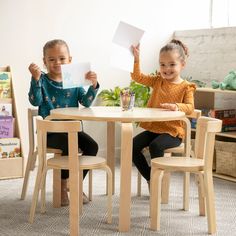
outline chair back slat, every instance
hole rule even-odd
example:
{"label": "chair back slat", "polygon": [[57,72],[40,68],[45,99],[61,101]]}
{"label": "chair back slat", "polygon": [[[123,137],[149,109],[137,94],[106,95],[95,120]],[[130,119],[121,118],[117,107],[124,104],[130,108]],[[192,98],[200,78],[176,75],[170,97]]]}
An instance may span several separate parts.
{"label": "chair back slat", "polygon": [[69,154],[68,152],[69,157],[72,156],[78,156],[78,136],[77,134],[80,130],[80,121],[55,121],[43,120],[42,117],[37,117],[36,120],[37,131],[38,151],[38,155],[42,157],[42,161],[44,162],[46,161],[47,145],[47,134],[48,132],[59,133],[68,133],[68,140]]}
{"label": "chair back slat", "polygon": [[188,118],[192,118],[197,119],[201,116],[202,113],[201,110],[197,109],[193,109],[195,110],[189,115],[187,115]]}
{"label": "chair back slat", "polygon": [[222,121],[218,119],[207,117],[200,117],[198,120],[197,124],[195,142],[195,149],[194,147],[195,158],[205,159],[204,160],[206,169],[207,168],[211,168],[212,166],[213,157],[215,140],[215,135],[216,133],[221,131],[222,125]]}
{"label": "chair back slat", "polygon": [[80,121],[60,121],[42,120],[37,118],[37,130],[40,130],[44,132],[50,132],[61,133],[66,132],[64,133],[75,132],[79,132],[80,130]]}
{"label": "chair back slat", "polygon": [[34,151],[35,147],[35,132],[36,134],[34,123],[34,117],[38,116],[38,109],[36,109],[28,108],[28,125],[29,141],[29,148],[32,148],[32,152]]}
{"label": "chair back slat", "polygon": [[[190,114],[185,116],[189,119],[194,119],[198,120],[198,119],[201,115],[202,114],[201,110],[197,109],[193,109],[195,110]],[[186,136],[183,140],[184,145],[185,143],[184,147],[184,151],[186,155],[187,154],[186,149],[187,148],[186,141]],[[185,133],[187,132],[187,128],[186,123],[184,123],[185,129]]]}

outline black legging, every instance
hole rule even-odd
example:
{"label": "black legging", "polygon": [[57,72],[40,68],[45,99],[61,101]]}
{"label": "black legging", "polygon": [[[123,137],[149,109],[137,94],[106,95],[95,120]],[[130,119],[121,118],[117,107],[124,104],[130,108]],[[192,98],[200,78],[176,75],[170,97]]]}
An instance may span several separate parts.
{"label": "black legging", "polygon": [[132,155],[133,162],[143,177],[148,181],[150,180],[150,176],[151,168],[142,152],[143,148],[148,147],[149,147],[149,150],[151,158],[161,157],[164,156],[164,150],[170,148],[176,147],[180,145],[182,141],[182,139],[178,137],[174,137],[169,134],[165,133],[163,134],[159,134],[148,131],[144,131],[133,138],[133,157]]}
{"label": "black legging", "polygon": [[[68,155],[68,134],[66,133],[49,133],[47,136],[47,147],[58,149],[62,150],[62,155]],[[87,155],[96,156],[96,155],[98,151],[98,145],[94,139],[84,132],[78,132],[78,137],[79,147],[83,153],[83,155]],[[67,170],[62,170],[61,173],[61,179],[65,179],[69,178],[69,171]],[[83,173],[83,177],[85,177],[88,171],[89,170],[84,170]]]}

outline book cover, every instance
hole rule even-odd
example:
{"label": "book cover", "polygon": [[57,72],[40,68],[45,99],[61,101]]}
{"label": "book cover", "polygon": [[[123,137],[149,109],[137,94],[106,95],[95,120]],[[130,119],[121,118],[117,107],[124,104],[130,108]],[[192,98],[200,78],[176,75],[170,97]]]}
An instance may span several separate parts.
{"label": "book cover", "polygon": [[225,132],[236,131],[236,125],[223,125],[222,128],[222,132]]}
{"label": "book cover", "polygon": [[195,129],[196,127],[197,121],[198,120],[194,118],[190,118],[191,128]]}
{"label": "book cover", "polygon": [[20,157],[20,142],[19,138],[2,138],[4,139],[0,139],[0,158],[9,158]]}
{"label": "book cover", "polygon": [[225,125],[231,125],[231,126],[235,125],[236,127],[236,117],[234,118],[223,118],[222,120],[222,124]]}
{"label": "book cover", "polygon": [[9,72],[0,72],[0,98],[11,98],[11,73]]}
{"label": "book cover", "polygon": [[0,101],[0,116],[12,116],[12,104],[8,103],[1,103]]}
{"label": "book cover", "polygon": [[13,136],[13,117],[11,116],[0,116],[0,138],[12,138]]}
{"label": "book cover", "polygon": [[227,118],[235,118],[236,116],[236,109],[210,109],[209,113],[208,111],[208,116],[211,117],[220,119]]}

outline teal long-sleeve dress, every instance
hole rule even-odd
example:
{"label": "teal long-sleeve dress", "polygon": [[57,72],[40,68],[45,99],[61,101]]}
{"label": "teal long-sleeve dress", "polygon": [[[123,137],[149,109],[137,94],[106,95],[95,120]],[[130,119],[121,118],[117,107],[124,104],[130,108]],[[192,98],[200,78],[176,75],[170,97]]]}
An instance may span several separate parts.
{"label": "teal long-sleeve dress", "polygon": [[50,110],[58,108],[73,107],[79,107],[79,103],[80,104],[88,108],[92,103],[96,96],[97,92],[99,88],[99,84],[97,84],[97,87],[90,86],[86,93],[85,89],[83,87],[79,87],[66,89],[63,89],[62,82],[58,82],[51,80],[47,74],[42,73],[40,79],[37,81],[32,78],[31,83],[30,89],[28,94],[30,103],[34,106],[38,106],[39,108],[38,114],[44,118],[50,114]]}

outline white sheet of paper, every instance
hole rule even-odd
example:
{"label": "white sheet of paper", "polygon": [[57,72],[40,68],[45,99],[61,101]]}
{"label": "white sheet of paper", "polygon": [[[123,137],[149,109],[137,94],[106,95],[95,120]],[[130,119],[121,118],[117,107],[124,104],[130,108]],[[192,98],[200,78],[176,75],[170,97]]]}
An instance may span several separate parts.
{"label": "white sheet of paper", "polygon": [[120,69],[131,72],[133,71],[133,67],[134,59],[133,55],[129,49],[125,48],[113,43],[112,45],[112,49],[111,53],[110,62],[111,66],[113,66]]}
{"label": "white sheet of paper", "polygon": [[130,49],[131,45],[137,45],[140,41],[145,31],[136,27],[121,21],[120,22],[117,28],[114,36],[112,42],[128,49]]}
{"label": "white sheet of paper", "polygon": [[91,70],[91,66],[89,62],[84,62],[86,63],[81,63],[65,64],[61,66],[62,74],[63,85],[63,89],[78,87],[83,86],[91,85],[91,83],[90,81],[85,79],[85,74]]}
{"label": "white sheet of paper", "polygon": [[131,72],[133,71],[133,65],[134,59],[133,54],[131,51],[131,45],[137,45],[140,41],[144,33],[144,31],[138,28],[126,23],[121,21],[118,26],[114,35],[112,42],[113,42],[112,47],[112,49],[110,61],[111,65],[120,69]]}

